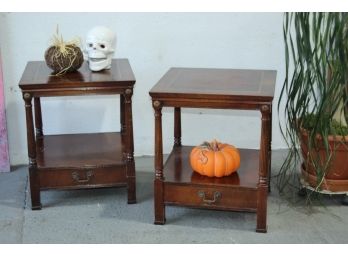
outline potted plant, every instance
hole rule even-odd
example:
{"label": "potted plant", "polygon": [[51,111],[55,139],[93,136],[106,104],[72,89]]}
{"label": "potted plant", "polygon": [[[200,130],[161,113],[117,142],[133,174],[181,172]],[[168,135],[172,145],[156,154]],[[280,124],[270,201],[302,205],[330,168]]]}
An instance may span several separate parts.
{"label": "potted plant", "polygon": [[[286,77],[281,92],[278,104],[278,112],[282,117],[284,107],[285,125],[281,127],[282,134],[289,147],[289,152],[277,176],[277,184],[282,192],[294,179],[301,179],[302,188],[309,188],[313,191],[328,193],[340,193],[347,194],[348,190],[348,130],[347,126],[348,112],[348,15],[344,13],[284,13],[284,33],[286,68]],[[347,204],[348,198],[346,194],[342,203]]]}

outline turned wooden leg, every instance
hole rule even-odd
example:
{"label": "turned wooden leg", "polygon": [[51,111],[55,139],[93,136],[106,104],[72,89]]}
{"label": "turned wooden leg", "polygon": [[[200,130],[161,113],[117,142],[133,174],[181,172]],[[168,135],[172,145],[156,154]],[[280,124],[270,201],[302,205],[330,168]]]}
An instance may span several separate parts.
{"label": "turned wooden leg", "polygon": [[121,134],[124,134],[126,130],[125,117],[125,99],[124,95],[121,94],[120,97],[120,128]]}
{"label": "turned wooden leg", "polygon": [[258,197],[257,204],[257,226],[256,231],[266,233],[267,231],[267,210],[268,182],[269,160],[269,154],[270,132],[270,105],[263,105],[261,108],[262,118],[261,137],[260,148],[260,152],[259,177],[257,199]]}
{"label": "turned wooden leg", "polygon": [[33,117],[32,108],[32,96],[28,93],[24,93],[23,98],[25,102],[26,121],[27,129],[27,142],[28,146],[29,168],[29,172],[30,190],[31,194],[32,210],[39,210],[42,208],[40,198],[40,184],[37,167],[36,156],[36,147],[34,129]]}
{"label": "turned wooden leg", "polygon": [[123,115],[121,110],[121,127],[122,125],[122,119],[124,119],[125,125],[126,143],[126,163],[127,169],[126,173],[127,177],[128,202],[130,204],[136,203],[136,180],[135,173],[134,150],[133,130],[132,113],[132,100],[131,100],[133,92],[132,89],[126,89],[124,96],[124,118],[122,117]]}
{"label": "turned wooden leg", "polygon": [[34,100],[35,119],[35,130],[36,138],[41,138],[43,135],[42,115],[40,97],[35,97]]}
{"label": "turned wooden leg", "polygon": [[268,160],[268,191],[270,194],[271,190],[271,175],[272,153],[272,106],[270,106],[270,123],[269,134],[268,153],[269,153]]}
{"label": "turned wooden leg", "polygon": [[40,196],[40,184],[38,174],[38,172],[34,164],[29,164],[29,180],[30,186],[31,202],[32,206],[31,209],[34,210],[41,210],[42,208]]}
{"label": "turned wooden leg", "polygon": [[153,105],[155,112],[155,170],[154,193],[154,203],[155,219],[154,223],[157,224],[161,224],[161,225],[165,224],[165,216],[164,193],[164,187],[163,164],[163,153],[162,130],[162,112],[161,114],[162,108],[160,101],[153,101]]}
{"label": "turned wooden leg", "polygon": [[181,146],[181,111],[180,107],[175,107],[174,110],[174,147],[179,146]]}
{"label": "turned wooden leg", "polygon": [[[182,145],[181,140],[181,108],[179,107],[175,107],[174,110],[174,147],[179,147]],[[178,160],[176,164],[181,167],[177,169],[175,173],[175,178],[178,180],[182,179],[181,178],[182,162],[181,158],[180,160]]]}

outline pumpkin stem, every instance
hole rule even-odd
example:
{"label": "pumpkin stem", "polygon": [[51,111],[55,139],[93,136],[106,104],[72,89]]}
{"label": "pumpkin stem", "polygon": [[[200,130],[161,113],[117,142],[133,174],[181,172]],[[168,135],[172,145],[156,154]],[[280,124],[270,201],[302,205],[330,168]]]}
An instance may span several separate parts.
{"label": "pumpkin stem", "polygon": [[220,150],[218,145],[219,143],[215,138],[211,143],[211,147],[213,151],[219,151]]}
{"label": "pumpkin stem", "polygon": [[200,146],[200,148],[205,148],[203,149],[207,148],[210,149],[211,147],[210,143],[206,141],[204,141]]}
{"label": "pumpkin stem", "polygon": [[204,141],[199,147],[200,148],[203,150],[218,151],[220,150],[219,145],[220,143],[215,139],[211,142]]}

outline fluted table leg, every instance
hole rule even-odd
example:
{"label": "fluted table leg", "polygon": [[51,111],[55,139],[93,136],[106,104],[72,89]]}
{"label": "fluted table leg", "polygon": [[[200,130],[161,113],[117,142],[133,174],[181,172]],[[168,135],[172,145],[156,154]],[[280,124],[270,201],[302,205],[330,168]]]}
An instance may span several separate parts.
{"label": "fluted table leg", "polygon": [[155,112],[155,176],[154,187],[155,197],[154,201],[155,217],[155,224],[165,224],[165,216],[164,195],[164,191],[163,160],[163,153],[162,130],[162,107],[160,101],[153,101],[153,105]]}
{"label": "fluted table leg", "polygon": [[40,184],[37,167],[36,154],[36,146],[34,128],[33,116],[32,103],[32,95],[28,93],[23,93],[23,97],[25,105],[27,132],[28,155],[29,159],[29,172],[30,190],[31,196],[32,210],[40,210],[42,207],[40,197]]}
{"label": "fluted table leg", "polygon": [[268,183],[269,161],[270,139],[271,119],[270,115],[271,113],[271,109],[269,105],[264,105],[261,107],[262,121],[261,131],[260,154],[259,175],[257,203],[257,225],[256,232],[267,232],[267,205]]}
{"label": "fluted table leg", "polygon": [[[124,95],[124,115],[122,112],[123,109],[121,107],[121,127],[123,119],[125,124],[126,144],[126,161],[127,169],[126,173],[127,177],[128,199],[128,203],[131,204],[136,203],[136,180],[135,173],[134,150],[133,132],[132,111],[132,96],[133,92],[132,89],[126,89]],[[121,100],[121,104],[122,102],[123,100]],[[121,129],[122,132],[122,126]],[[121,98],[122,99],[122,95]]]}

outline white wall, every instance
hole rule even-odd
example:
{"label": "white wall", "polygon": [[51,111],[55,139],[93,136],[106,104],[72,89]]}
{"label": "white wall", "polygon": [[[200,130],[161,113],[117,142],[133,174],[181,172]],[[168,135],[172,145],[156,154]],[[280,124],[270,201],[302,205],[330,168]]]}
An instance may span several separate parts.
{"label": "white wall", "polygon": [[[284,66],[282,28],[283,13],[0,13],[0,44],[3,60],[6,105],[11,161],[12,165],[27,163],[27,151],[24,106],[18,83],[27,62],[33,60],[43,60],[43,55],[58,24],[64,39],[68,40],[78,35],[83,40],[88,30],[95,25],[106,25],[116,32],[118,40],[115,58],[128,58],[137,80],[134,93],[133,104],[135,155],[153,155],[154,137],[154,121],[150,98],[148,92],[160,78],[171,66],[193,67],[271,69],[278,71],[274,104],[276,108],[280,89],[284,76]],[[115,96],[90,96],[88,97],[46,98],[42,99],[44,130],[46,134],[109,131],[119,130],[119,98]],[[258,112],[245,111],[183,109],[183,144],[198,144],[205,140],[217,138],[240,147],[259,148],[260,116]],[[169,153],[173,140],[173,110],[163,109],[164,151]],[[281,137],[278,126],[278,115],[276,110],[273,115],[273,149],[286,147]]]}

